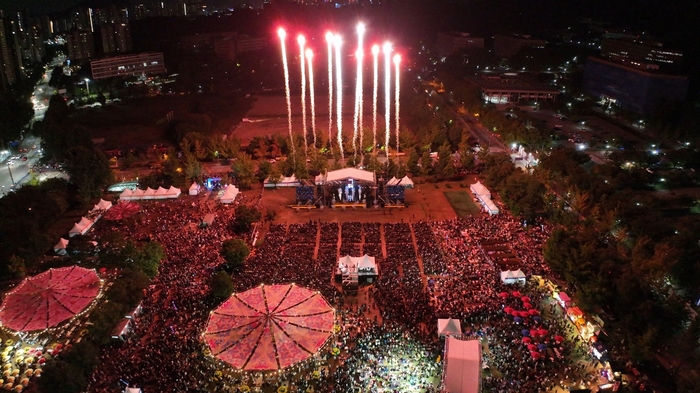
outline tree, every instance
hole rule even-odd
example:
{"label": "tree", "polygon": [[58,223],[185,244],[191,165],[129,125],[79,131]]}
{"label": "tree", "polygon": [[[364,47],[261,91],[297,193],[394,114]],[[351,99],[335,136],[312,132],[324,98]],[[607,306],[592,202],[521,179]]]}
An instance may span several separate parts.
{"label": "tree", "polygon": [[271,168],[270,172],[268,177],[270,182],[276,185],[280,182],[282,178],[282,174],[279,169],[277,165],[273,165]]}
{"label": "tree", "polygon": [[199,160],[191,154],[186,153],[185,156],[183,166],[184,164],[184,173],[185,177],[189,180],[193,180],[197,178],[201,175],[202,170],[202,166]]}
{"label": "tree", "polygon": [[212,276],[210,285],[211,287],[211,292],[214,297],[218,299],[228,298],[232,294],[234,290],[234,285],[230,274],[222,270]]}
{"label": "tree", "polygon": [[165,257],[165,253],[163,247],[160,243],[153,241],[149,241],[137,251],[134,260],[135,265],[139,267],[148,277],[152,278],[157,275],[160,263]]}
{"label": "tree", "polygon": [[112,173],[110,169],[108,160],[102,152],[92,147],[77,146],[71,149],[67,157],[67,161],[66,170],[70,177],[70,181],[77,186],[78,191],[84,200],[100,196],[103,188],[112,180]]}
{"label": "tree", "polygon": [[255,165],[250,155],[246,154],[240,154],[231,166],[233,174],[236,179],[238,186],[242,189],[249,189],[252,185],[255,179]]}
{"label": "tree", "polygon": [[42,375],[38,382],[40,391],[44,392],[61,393],[78,393],[84,391],[87,386],[87,380],[83,372],[78,367],[63,360],[58,359],[47,363],[43,370]]}
{"label": "tree", "polygon": [[456,173],[456,169],[453,160],[449,160],[444,167],[442,171],[442,176],[447,179],[454,177]]}
{"label": "tree", "polygon": [[269,161],[261,160],[258,165],[258,169],[256,172],[256,176],[259,182],[264,182],[264,181],[270,174],[272,170],[272,165]]}
{"label": "tree", "polygon": [[408,160],[406,166],[407,166],[407,170],[414,175],[417,175],[419,172],[418,161],[419,163],[419,158],[418,154],[416,150],[412,148],[410,151]]}
{"label": "tree", "polygon": [[258,222],[261,218],[261,214],[258,210],[254,208],[250,208],[245,205],[239,205],[235,211],[235,217],[232,225],[232,229],[234,232],[239,234],[248,232],[253,222]]}
{"label": "tree", "polygon": [[25,277],[26,271],[24,259],[13,254],[8,261],[8,271],[12,274],[17,278],[21,279]]}
{"label": "tree", "polygon": [[248,256],[250,251],[246,243],[240,239],[233,238],[223,241],[220,253],[226,263],[227,270],[235,270],[240,268],[245,260]]}
{"label": "tree", "polygon": [[431,159],[429,150],[425,150],[422,155],[421,158],[421,170],[420,168],[421,175],[425,176],[429,175],[432,171],[432,157]]}

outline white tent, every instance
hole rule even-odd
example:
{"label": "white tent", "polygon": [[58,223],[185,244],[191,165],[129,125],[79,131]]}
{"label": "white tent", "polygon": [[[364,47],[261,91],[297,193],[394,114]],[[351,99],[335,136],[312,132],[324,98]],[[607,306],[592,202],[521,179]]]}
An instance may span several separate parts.
{"label": "white tent", "polygon": [[189,195],[196,195],[199,193],[200,187],[196,182],[193,182],[191,186],[189,188]]}
{"label": "white tent", "polygon": [[102,199],[97,203],[99,204],[95,204],[92,210],[93,212],[96,211],[102,210],[104,211],[108,210],[112,207],[112,203],[108,201]]}
{"label": "white tent", "polygon": [[269,188],[295,187],[301,185],[301,182],[293,175],[289,177],[281,177],[277,184],[270,181],[269,177],[265,179],[264,183],[264,187]]}
{"label": "white tent", "polygon": [[61,238],[60,238],[59,242],[53,247],[54,252],[58,255],[66,255],[66,249],[69,243],[69,240]]}
{"label": "white tent", "polygon": [[126,388],[125,392],[123,393],[142,393],[142,390],[139,388]]}
{"label": "white tent", "polygon": [[361,269],[374,269],[376,272],[376,261],[375,257],[370,257],[370,256],[366,254],[358,260],[358,268]]}
{"label": "white tent", "polygon": [[395,177],[392,177],[387,183],[388,186],[394,186],[398,184],[400,180]]}
{"label": "white tent", "polygon": [[490,215],[494,215],[499,213],[499,209],[491,199],[484,198],[483,202],[485,207],[485,209]]}
{"label": "white tent", "polygon": [[159,188],[155,191],[154,198],[157,199],[163,199],[168,198],[168,190],[162,187],[157,187]]}
{"label": "white tent", "polygon": [[398,183],[398,184],[406,188],[412,188],[414,187],[414,183],[406,174]]}
{"label": "white tent", "polygon": [[84,226],[80,226],[77,222],[69,232],[69,237],[72,237],[76,235],[82,235],[86,233],[88,231],[87,230]]}
{"label": "white tent", "polygon": [[175,187],[171,185],[167,192],[167,197],[170,198],[178,198],[181,194],[181,189]]}
{"label": "white tent", "polygon": [[491,200],[491,194],[489,190],[479,181],[476,181],[478,182],[470,185],[470,189],[476,196],[480,198],[482,197],[486,197]]}
{"label": "white tent", "polygon": [[138,200],[145,199],[144,197],[145,191],[140,189],[135,189],[137,190],[134,190],[131,196],[130,200]]}
{"label": "white tent", "polygon": [[131,189],[127,188],[125,188],[123,192],[120,195],[120,199],[125,200],[131,200],[132,196],[133,196],[133,192]]}
{"label": "white tent", "polygon": [[525,284],[526,280],[526,275],[519,269],[512,271],[510,270],[506,271],[502,271],[500,274],[502,283],[507,284]]}
{"label": "white tent", "polygon": [[148,187],[144,192],[141,198],[142,199],[155,199],[155,196],[156,190],[152,189],[153,188]]}
{"label": "white tent", "polygon": [[443,388],[442,392],[451,393],[477,393],[480,391],[481,379],[481,343],[477,340],[462,340],[449,336],[447,336],[445,344],[443,374],[442,380]]}
{"label": "white tent", "polygon": [[438,333],[440,337],[443,337],[453,335],[461,335],[462,333],[460,320],[456,319],[448,318],[450,319],[438,319]]}
{"label": "white tent", "polygon": [[228,204],[233,203],[239,192],[239,189],[233,185],[229,185],[220,199],[221,203]]}

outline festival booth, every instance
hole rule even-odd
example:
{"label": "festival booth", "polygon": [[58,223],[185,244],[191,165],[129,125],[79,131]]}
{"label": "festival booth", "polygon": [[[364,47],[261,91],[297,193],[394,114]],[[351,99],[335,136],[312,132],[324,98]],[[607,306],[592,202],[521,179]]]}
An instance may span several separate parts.
{"label": "festival booth", "polygon": [[200,224],[200,227],[204,228],[212,225],[214,221],[215,217],[215,215],[211,213],[207,213],[209,214],[206,214]]}
{"label": "festival booth", "polygon": [[569,296],[564,292],[555,292],[553,296],[559,303],[565,309],[571,306],[571,300]]}
{"label": "festival booth", "polygon": [[265,188],[271,188],[294,187],[301,186],[301,182],[293,175],[289,177],[282,177],[276,182],[272,182],[269,177],[265,179],[263,184]]}
{"label": "festival booth", "polygon": [[189,194],[190,196],[194,196],[198,195],[200,188],[199,184],[198,184],[195,182],[193,182],[191,186],[189,188]]}
{"label": "festival booth", "polygon": [[145,190],[138,189],[138,188],[134,190],[126,189],[120,194],[120,199],[124,201],[146,200],[157,199],[170,199],[177,198],[181,193],[181,189],[172,186],[168,189],[161,187],[156,190],[149,187]]}
{"label": "festival booth", "polygon": [[57,244],[53,247],[54,252],[58,255],[65,256],[67,253],[66,249],[69,243],[69,240],[61,238]]}
{"label": "festival booth", "polygon": [[126,341],[126,337],[131,331],[131,319],[123,318],[111,333],[111,339],[118,339],[122,341]]}
{"label": "festival booth", "polygon": [[239,189],[233,185],[229,185],[223,194],[220,199],[220,202],[224,204],[229,204],[233,203],[239,192]]}
{"label": "festival booth", "polygon": [[127,387],[124,392],[125,393],[142,393],[142,390],[139,388],[133,388]]}
{"label": "festival booth", "polygon": [[478,180],[477,183],[471,184],[470,187],[471,192],[472,192],[482,205],[485,211],[491,215],[499,214],[499,209],[491,199],[491,194],[489,190]]}
{"label": "festival booth", "polygon": [[406,175],[399,181],[398,185],[400,185],[406,188],[413,188],[414,186],[414,182]]}
{"label": "festival booth", "polygon": [[162,187],[160,187],[155,191],[154,198],[155,199],[164,199],[168,198],[168,190]]}
{"label": "festival booth", "polygon": [[125,188],[121,193],[119,196],[120,199],[124,201],[130,201],[133,195],[133,190],[132,190],[129,188]]}
{"label": "festival booth", "polygon": [[74,224],[73,228],[69,232],[69,238],[77,235],[83,235],[91,229],[95,222],[89,220],[85,217],[82,217],[80,222]]}
{"label": "festival booth", "polygon": [[112,207],[112,203],[111,202],[100,199],[100,200],[97,205],[96,203],[91,211],[92,212],[103,212],[108,210]]}
{"label": "festival booth", "polygon": [[342,257],[338,260],[338,264],[335,275],[336,282],[344,282],[348,280],[354,281],[357,284],[373,283],[377,277],[377,267],[375,258],[366,254],[361,257],[352,257],[348,255]]}
{"label": "festival booth", "polygon": [[512,270],[502,271],[500,274],[501,282],[505,284],[519,284],[524,285],[526,282],[526,275],[519,268],[518,270]]}
{"label": "festival booth", "polygon": [[438,331],[439,337],[443,338],[447,336],[461,336],[462,332],[461,327],[461,323],[459,319],[448,318],[450,319],[438,319]]}
{"label": "festival booth", "polygon": [[331,171],[319,175],[315,177],[315,185],[319,187],[315,199],[323,205],[331,207],[335,206],[350,207],[364,202],[365,207],[372,207],[376,198],[374,194],[374,190],[377,185],[376,177],[374,172],[362,170],[357,168],[344,168],[339,170]]}
{"label": "festival booth", "polygon": [[178,188],[171,185],[168,190],[167,193],[167,197],[170,198],[178,198],[181,194],[181,189]]}
{"label": "festival booth", "polygon": [[442,383],[442,392],[449,393],[477,393],[481,391],[481,345],[478,339],[466,340],[462,340],[448,335],[445,342]]}

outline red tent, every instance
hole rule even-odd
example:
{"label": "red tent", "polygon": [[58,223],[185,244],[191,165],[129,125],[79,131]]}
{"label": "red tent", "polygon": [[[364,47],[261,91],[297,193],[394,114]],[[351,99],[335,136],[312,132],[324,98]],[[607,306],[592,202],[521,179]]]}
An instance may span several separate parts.
{"label": "red tent", "polygon": [[537,350],[537,346],[533,344],[528,344],[527,347],[529,351],[535,351]]}
{"label": "red tent", "polygon": [[507,298],[509,296],[507,292],[502,292],[497,295],[502,298]]}
{"label": "red tent", "polygon": [[528,312],[531,315],[539,315],[539,312],[537,310],[533,309],[529,309]]}
{"label": "red tent", "polygon": [[513,312],[511,311],[515,310],[511,307],[505,307],[504,310],[504,312],[509,314]]}
{"label": "red tent", "polygon": [[522,317],[528,317],[529,315],[530,314],[526,311],[519,311],[519,315]]}
{"label": "red tent", "polygon": [[556,335],[554,338],[557,343],[560,343],[564,341],[564,337],[560,336],[561,335]]}
{"label": "red tent", "polygon": [[532,351],[530,353],[533,359],[539,359],[541,356],[542,355],[538,352]]}
{"label": "red tent", "polygon": [[526,296],[522,296],[524,297],[521,297],[521,301],[526,302],[530,302],[530,298]]}
{"label": "red tent", "polygon": [[538,335],[542,336],[546,336],[548,333],[548,331],[544,329],[539,329],[537,332]]}
{"label": "red tent", "polygon": [[523,343],[528,343],[528,344],[532,342],[532,339],[529,337],[523,337],[522,340]]}
{"label": "red tent", "polygon": [[514,297],[520,297],[521,295],[522,294],[518,291],[513,291],[512,294]]}
{"label": "red tent", "polygon": [[526,302],[526,303],[523,304],[523,307],[527,309],[531,309],[532,307],[532,305],[531,304]]}

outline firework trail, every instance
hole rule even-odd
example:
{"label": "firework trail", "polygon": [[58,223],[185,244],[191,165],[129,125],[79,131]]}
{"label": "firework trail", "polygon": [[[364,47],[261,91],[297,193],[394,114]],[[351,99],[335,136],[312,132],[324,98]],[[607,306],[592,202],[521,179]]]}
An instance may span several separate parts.
{"label": "firework trail", "polygon": [[315,146],[315,134],[316,126],[315,103],[314,78],[313,69],[313,62],[312,64],[313,56],[313,51],[307,48],[305,53],[308,65],[308,71],[309,87],[310,97],[311,119],[312,139],[311,143]]}
{"label": "firework trail", "polygon": [[399,75],[400,68],[401,56],[397,53],[393,58],[395,66],[395,124],[396,146],[396,152],[398,157],[399,149],[400,115],[400,102],[399,98],[400,94],[400,73]]}
{"label": "firework trail", "polygon": [[336,68],[336,82],[337,94],[336,105],[337,111],[336,115],[337,129],[337,137],[342,160],[344,158],[344,152],[342,140],[342,92],[343,84],[342,86],[341,50],[340,52],[342,41],[340,35],[335,35],[333,40],[335,52]]}
{"label": "firework trail", "polygon": [[379,46],[374,44],[372,48],[373,62],[373,142],[372,151],[374,152],[376,148],[377,144],[377,112],[378,90],[378,62]]}
{"label": "firework trail", "polygon": [[289,73],[286,50],[285,40],[286,36],[286,32],[283,28],[279,28],[278,33],[281,43],[281,47],[283,62],[285,84],[286,100],[288,116],[288,127],[290,139],[291,149],[294,154],[295,148],[294,140],[292,132],[292,126],[291,101],[289,81]]}
{"label": "firework trail", "polygon": [[[353,141],[353,145],[357,136],[357,131],[359,127],[359,137],[360,151],[363,147],[362,112],[363,90],[363,78],[362,74],[363,68],[363,38],[365,30],[365,26],[362,22],[357,25],[358,43],[358,48],[356,53],[357,65],[356,85],[355,108],[354,126],[355,134]],[[357,150],[354,145],[356,156],[357,154]]]}
{"label": "firework trail", "polygon": [[304,145],[305,155],[307,154],[307,149],[308,145],[307,140],[306,100],[306,76],[305,67],[306,69],[305,60],[305,38],[303,35],[299,35],[297,39],[300,49],[300,53],[299,60],[300,58],[301,76],[301,95],[302,117],[302,132],[304,141]]}
{"label": "firework trail", "polygon": [[328,74],[329,106],[328,115],[329,119],[328,132],[328,141],[330,147],[332,139],[333,119],[333,86],[334,88],[333,79],[333,35],[331,32],[327,32],[325,37],[327,42],[328,48]]}
{"label": "firework trail", "polygon": [[391,106],[391,58],[391,52],[392,50],[391,43],[387,42],[383,46],[383,52],[385,56],[385,64],[384,68],[385,74],[385,149],[387,157],[389,156],[390,126]]}

